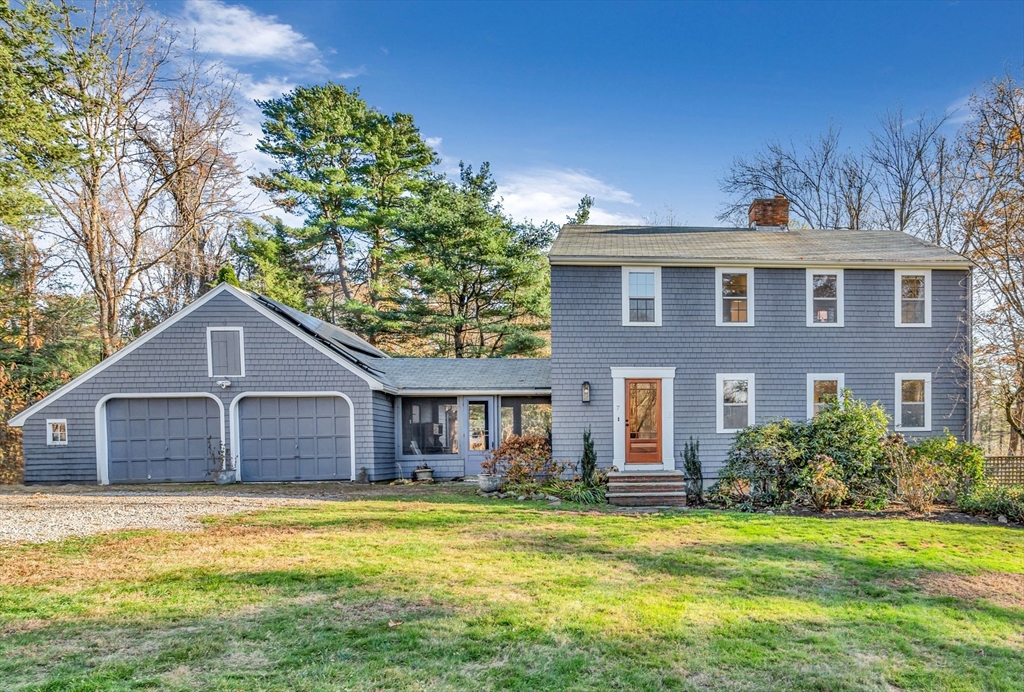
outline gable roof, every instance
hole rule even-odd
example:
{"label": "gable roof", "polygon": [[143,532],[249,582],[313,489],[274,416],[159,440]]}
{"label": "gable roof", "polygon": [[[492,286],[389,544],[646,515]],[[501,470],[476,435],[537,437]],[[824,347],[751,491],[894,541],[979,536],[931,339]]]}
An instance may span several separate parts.
{"label": "gable roof", "polygon": [[174,324],[222,293],[228,292],[245,304],[301,339],[368,383],[371,389],[381,390],[385,388],[380,378],[373,375],[365,364],[340,347],[332,345],[285,319],[282,315],[256,300],[253,294],[226,283],[222,283],[132,342],[85,372],[11,418],[7,424],[13,427],[21,427],[28,418],[110,367]]}
{"label": "gable roof", "polygon": [[530,392],[545,393],[550,390],[550,359],[501,358],[391,358],[376,364],[383,372],[383,378],[396,393],[435,392]]}
{"label": "gable roof", "polygon": [[657,263],[699,266],[785,266],[840,265],[848,267],[888,267],[922,265],[950,268],[971,268],[967,259],[951,251],[901,232],[870,230],[760,230],[741,228],[584,225],[564,225],[548,253],[551,264],[590,264]]}

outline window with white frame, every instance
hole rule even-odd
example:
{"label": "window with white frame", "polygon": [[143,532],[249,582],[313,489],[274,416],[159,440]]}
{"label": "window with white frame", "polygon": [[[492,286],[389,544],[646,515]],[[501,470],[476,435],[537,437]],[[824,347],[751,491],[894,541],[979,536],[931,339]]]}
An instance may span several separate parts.
{"label": "window with white frame", "polygon": [[839,398],[845,386],[843,373],[808,373],[807,378],[807,417],[812,418],[820,412],[824,405]]}
{"label": "window with white frame", "polygon": [[754,423],[754,374],[750,373],[743,374],[716,374],[716,388],[717,404],[716,419],[718,433],[733,433]]}
{"label": "window with white frame", "polygon": [[661,267],[622,267],[623,322],[623,326],[661,326]]}
{"label": "window with white frame", "polygon": [[68,445],[67,427],[67,423],[66,419],[47,419],[46,423],[47,429],[47,446]]}
{"label": "window with white frame", "polygon": [[904,271],[898,269],[895,273],[895,286],[896,298],[895,311],[896,319],[895,323],[897,327],[929,327],[931,320],[931,270]]}
{"label": "window with white frame", "polygon": [[844,319],[843,270],[807,269],[806,279],[807,303],[807,326],[843,326]]}
{"label": "window with white frame", "polygon": [[900,431],[931,431],[931,373],[896,373],[896,385],[895,430]]}
{"label": "window with white frame", "polygon": [[753,285],[754,270],[750,268],[716,268],[716,326],[740,326],[753,325],[754,321]]}
{"label": "window with white frame", "polygon": [[208,363],[209,377],[245,377],[243,327],[207,327]]}

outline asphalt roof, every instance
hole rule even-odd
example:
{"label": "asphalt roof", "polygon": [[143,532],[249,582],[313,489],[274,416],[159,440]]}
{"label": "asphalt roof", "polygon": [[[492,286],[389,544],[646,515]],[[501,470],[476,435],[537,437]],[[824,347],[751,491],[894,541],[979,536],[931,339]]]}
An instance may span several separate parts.
{"label": "asphalt roof", "polygon": [[550,389],[550,359],[500,358],[396,358],[375,360],[374,367],[383,372],[382,381],[399,390],[461,391],[546,390]]}
{"label": "asphalt roof", "polygon": [[584,225],[564,225],[549,251],[549,260],[554,264],[565,262],[659,261],[710,264],[717,262],[792,264],[796,266],[814,263],[852,263],[869,265],[928,264],[961,268],[970,266],[969,261],[957,254],[904,233],[878,230],[760,230],[741,228]]}

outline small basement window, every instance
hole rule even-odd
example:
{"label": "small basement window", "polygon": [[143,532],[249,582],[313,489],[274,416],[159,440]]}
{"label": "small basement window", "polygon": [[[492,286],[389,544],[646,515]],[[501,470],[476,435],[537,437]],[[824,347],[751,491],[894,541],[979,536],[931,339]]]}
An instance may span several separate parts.
{"label": "small basement window", "polygon": [[68,445],[67,428],[67,423],[66,419],[47,419],[46,423],[47,427],[47,446]]}
{"label": "small basement window", "polygon": [[896,411],[895,430],[900,431],[931,431],[931,373],[897,373],[896,378]]}
{"label": "small basement window", "polygon": [[459,450],[458,404],[456,397],[402,398],[401,415],[402,454],[412,456],[458,454]]}
{"label": "small basement window", "polygon": [[844,323],[844,307],[843,270],[823,270],[807,269],[807,326],[835,326],[842,327]]}
{"label": "small basement window", "polygon": [[661,302],[661,267],[623,267],[622,284],[623,306],[623,326],[661,326],[662,309]]}
{"label": "small basement window", "polygon": [[243,327],[207,327],[208,349],[208,368],[210,377],[245,377]]}
{"label": "small basement window", "polygon": [[501,397],[500,407],[501,417],[501,442],[511,436],[535,435],[549,437],[551,433],[552,407],[550,399],[545,397]]}
{"label": "small basement window", "polygon": [[724,269],[718,268],[716,272],[716,285],[718,293],[716,301],[716,326],[747,325],[753,325],[754,321],[753,304],[753,269]]}

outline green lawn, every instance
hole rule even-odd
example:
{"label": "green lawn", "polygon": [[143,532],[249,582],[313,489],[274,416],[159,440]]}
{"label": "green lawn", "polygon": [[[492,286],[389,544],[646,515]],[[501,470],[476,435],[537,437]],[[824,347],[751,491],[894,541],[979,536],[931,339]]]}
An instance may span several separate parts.
{"label": "green lawn", "polygon": [[470,494],[439,492],[428,497],[363,500],[279,510],[212,522],[202,533],[143,532],[0,550],[0,689],[90,690],[135,689],[557,690],[1024,690],[1024,530],[895,520],[854,520],[691,512],[642,516],[550,510],[546,505],[479,500]]}

